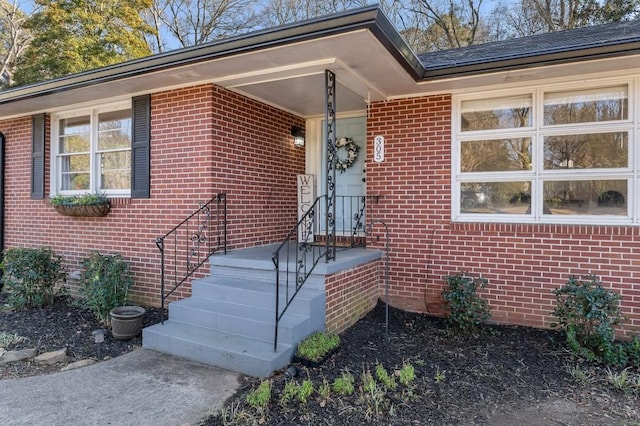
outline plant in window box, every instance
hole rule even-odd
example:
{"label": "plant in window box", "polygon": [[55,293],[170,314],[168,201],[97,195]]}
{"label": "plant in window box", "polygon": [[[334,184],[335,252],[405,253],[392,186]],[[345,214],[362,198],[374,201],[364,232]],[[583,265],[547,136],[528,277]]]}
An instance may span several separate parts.
{"label": "plant in window box", "polygon": [[85,217],[99,217],[106,216],[110,210],[110,204],[109,200],[104,194],[90,193],[85,194],[69,195],[57,195],[50,198],[51,205],[61,214],[66,216]]}
{"label": "plant in window box", "polygon": [[332,334],[324,332],[315,332],[307,337],[299,343],[297,350],[293,358],[293,362],[300,363],[308,367],[316,367],[320,365],[338,350],[340,343],[340,337],[336,334]]}

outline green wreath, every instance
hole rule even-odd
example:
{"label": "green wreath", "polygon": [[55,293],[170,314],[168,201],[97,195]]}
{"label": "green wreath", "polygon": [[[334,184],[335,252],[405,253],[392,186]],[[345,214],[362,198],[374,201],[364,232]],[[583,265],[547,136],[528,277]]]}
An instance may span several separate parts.
{"label": "green wreath", "polygon": [[[352,138],[347,137],[343,137],[336,140],[336,158],[335,166],[336,170],[342,173],[352,166],[356,162],[358,154],[360,147],[354,142]],[[347,155],[345,159],[340,159],[337,155],[338,151],[342,148],[345,148],[347,152]]]}

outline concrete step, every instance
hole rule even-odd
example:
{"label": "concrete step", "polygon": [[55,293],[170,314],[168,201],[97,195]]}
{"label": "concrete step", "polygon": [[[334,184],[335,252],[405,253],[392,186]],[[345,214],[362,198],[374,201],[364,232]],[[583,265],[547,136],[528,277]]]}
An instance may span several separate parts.
{"label": "concrete step", "polygon": [[[192,324],[199,327],[208,328],[221,332],[255,339],[272,343],[274,334],[275,314],[274,309],[265,309],[245,304],[239,304],[196,297],[192,297],[174,302],[169,305],[169,316],[172,320]],[[310,317],[292,312],[288,312],[279,323],[279,337],[281,342],[296,342],[304,338],[308,333],[309,328],[317,328],[323,324],[314,324]]]}
{"label": "concrete step", "polygon": [[[228,302],[238,305],[244,305],[275,312],[275,287],[273,283],[265,283],[257,281],[252,281],[242,278],[215,276],[210,276],[192,281],[192,297],[205,298],[212,300]],[[287,312],[313,316],[321,314],[324,318],[325,300],[324,291],[317,291],[304,285],[299,291]],[[287,294],[287,289],[281,286],[279,303],[282,310],[285,306],[287,297],[291,298],[296,287],[291,287]]]}
{"label": "concrete step", "polygon": [[[255,268],[253,264],[248,264],[244,267],[224,265],[211,265],[211,277],[238,279],[254,282],[261,282],[273,285],[275,282],[275,269],[272,264],[270,268]],[[305,282],[304,287],[313,290],[320,291],[324,290],[324,275],[310,274]],[[290,287],[295,286],[296,278],[295,267],[292,265],[291,269],[281,268],[279,276],[280,278],[280,284],[284,286],[288,282]]]}
{"label": "concrete step", "polygon": [[206,328],[196,326],[171,319],[162,324],[157,324],[143,329],[143,341],[144,347],[173,355],[239,372],[256,377],[267,377],[274,371],[284,368],[291,360],[295,347],[284,343],[279,343],[277,352],[273,352],[273,343],[225,333]]}

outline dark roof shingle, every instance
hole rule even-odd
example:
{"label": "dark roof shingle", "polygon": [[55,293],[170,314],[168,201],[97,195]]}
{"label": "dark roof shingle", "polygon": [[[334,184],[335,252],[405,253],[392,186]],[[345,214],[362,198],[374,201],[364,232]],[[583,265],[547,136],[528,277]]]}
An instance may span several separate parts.
{"label": "dark roof shingle", "polygon": [[440,74],[442,70],[483,70],[520,66],[533,65],[537,63],[549,63],[550,60],[557,61],[576,59],[615,51],[619,53],[625,49],[640,50],[640,19],[638,20],[617,22],[596,26],[530,36],[526,37],[447,50],[430,52],[418,55],[419,58],[426,70],[426,76]]}

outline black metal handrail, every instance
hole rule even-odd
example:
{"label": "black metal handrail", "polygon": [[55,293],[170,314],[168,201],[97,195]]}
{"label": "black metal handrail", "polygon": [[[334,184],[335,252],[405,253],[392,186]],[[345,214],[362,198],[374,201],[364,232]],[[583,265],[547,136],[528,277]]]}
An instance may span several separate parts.
{"label": "black metal handrail", "polygon": [[[277,351],[278,331],[278,325],[293,300],[309,277],[320,260],[330,252],[334,260],[336,248],[349,248],[365,245],[364,216],[367,196],[336,196],[337,214],[340,225],[335,228],[341,235],[342,240],[333,238],[330,244],[326,244],[328,240],[320,241],[328,235],[325,228],[319,235],[314,232],[319,222],[319,212],[326,212],[327,195],[323,195],[317,198],[274,252],[272,258],[275,267],[276,279],[275,321],[274,340],[274,351]],[[281,257],[285,263],[284,270],[281,269]],[[285,301],[281,301],[281,290]],[[291,286],[291,281],[295,282],[295,287]]]}
{"label": "black metal handrail", "polygon": [[170,231],[163,236],[156,239],[156,244],[161,253],[161,322],[164,323],[164,311],[166,299],[170,296],[197,270],[205,263],[212,254],[221,250],[226,254],[227,250],[227,214],[226,193],[220,193],[202,206]]}

